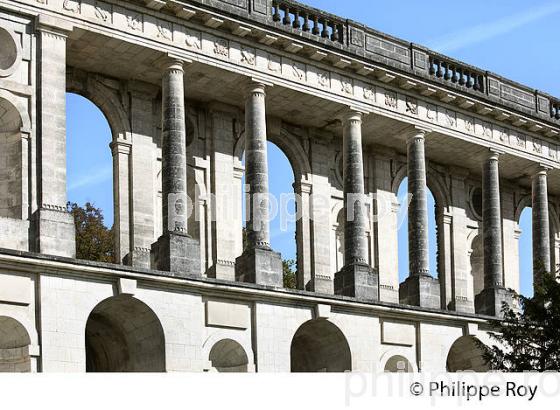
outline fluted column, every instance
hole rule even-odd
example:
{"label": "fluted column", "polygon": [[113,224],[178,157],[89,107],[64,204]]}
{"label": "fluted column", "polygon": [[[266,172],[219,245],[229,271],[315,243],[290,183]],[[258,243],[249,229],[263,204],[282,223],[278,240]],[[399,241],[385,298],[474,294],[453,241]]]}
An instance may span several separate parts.
{"label": "fluted column", "polygon": [[410,199],[408,219],[409,267],[410,275],[429,275],[429,257],[428,224],[427,195],[425,152],[424,144],[425,138],[425,131],[419,130],[409,137],[407,141],[407,160],[408,182],[408,191]]}
{"label": "fluted column", "polygon": [[168,271],[177,276],[182,276],[186,274],[200,275],[200,255],[199,242],[190,237],[187,233],[187,224],[188,214],[192,209],[192,204],[187,197],[186,129],[185,120],[185,102],[183,61],[169,57],[165,57],[158,63],[162,70],[162,224],[162,235],[152,247],[152,266],[157,269]]}
{"label": "fluted column", "polygon": [[378,274],[368,265],[368,254],[366,236],[366,200],[364,186],[364,166],[362,150],[362,113],[354,110],[350,110],[342,114],[343,142],[344,218],[344,266],[341,271],[336,273],[334,285],[336,294],[356,297],[368,300],[378,300],[379,296],[378,281]]}
{"label": "fluted column", "polygon": [[491,151],[483,165],[482,196],[483,240],[484,258],[484,274],[485,288],[503,287],[503,263],[502,240],[501,211],[500,195],[499,172],[499,154]]}
{"label": "fluted column", "polygon": [[248,204],[247,233],[247,248],[270,249],[270,245],[268,183],[267,142],[266,117],[265,98],[266,98],[265,85],[257,82],[250,82],[246,89],[245,114],[246,127],[245,134],[245,183],[247,187]]}
{"label": "fluted column", "polygon": [[408,189],[410,201],[408,209],[408,236],[409,258],[409,277],[399,286],[399,299],[401,303],[411,305],[436,309],[441,308],[442,302],[440,297],[441,293],[439,280],[430,276],[429,263],[428,222],[427,199],[426,163],[425,154],[425,136],[431,131],[418,127],[412,127],[408,132],[407,141],[407,165]]}
{"label": "fluted column", "polygon": [[364,171],[362,149],[362,113],[350,111],[343,118],[343,163],[344,199],[345,203],[344,210],[344,239],[344,265],[356,263],[367,263],[368,257],[366,238],[366,233],[364,183]]}
{"label": "fluted column", "polygon": [[508,290],[504,288],[503,275],[503,259],[502,228],[499,171],[499,153],[491,150],[484,160],[482,167],[482,231],[484,274],[484,288],[482,292],[475,296],[475,312],[500,317],[503,302],[512,303],[511,295]]}
{"label": "fluted column", "polygon": [[235,276],[238,281],[254,283],[270,286],[283,287],[282,263],[281,255],[272,250],[270,244],[268,182],[266,109],[266,85],[261,82],[252,80],[247,83],[245,91],[245,172],[247,221],[246,226],[246,244],[243,254],[236,259]]}
{"label": "fluted column", "polygon": [[548,203],[547,180],[547,169],[544,167],[539,167],[532,177],[532,212],[533,260],[534,282],[535,284],[539,282],[540,276],[543,272],[550,272],[551,268],[549,212]]}
{"label": "fluted column", "polygon": [[163,232],[174,232],[187,233],[187,187],[186,164],[186,136],[183,67],[183,63],[179,60],[169,59],[163,67],[162,94],[162,197],[163,207],[162,212]]}

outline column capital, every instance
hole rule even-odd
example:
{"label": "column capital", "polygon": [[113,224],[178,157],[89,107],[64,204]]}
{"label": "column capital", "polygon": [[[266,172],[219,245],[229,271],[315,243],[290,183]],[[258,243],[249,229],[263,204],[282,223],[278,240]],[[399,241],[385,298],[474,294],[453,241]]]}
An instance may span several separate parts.
{"label": "column capital", "polygon": [[167,53],[154,61],[153,65],[159,69],[163,72],[175,71],[184,72],[184,66],[192,63],[192,61],[178,56],[170,53]]}
{"label": "column capital", "polygon": [[416,125],[411,126],[406,128],[401,134],[406,138],[407,144],[415,141],[419,139],[423,139],[434,131],[430,128]]}
{"label": "column capital", "polygon": [[552,167],[542,164],[538,164],[533,166],[530,172],[531,172],[531,178],[535,178],[539,176],[544,175],[546,176],[548,173],[552,168]]}
{"label": "column capital", "polygon": [[273,84],[258,78],[251,78],[247,80],[244,90],[245,92],[245,97],[249,97],[250,95],[257,94],[261,94],[266,96],[266,87],[273,87]]}
{"label": "column capital", "polygon": [[73,24],[65,20],[44,14],[40,14],[35,22],[35,27],[37,31],[42,32],[48,33],[55,36],[60,37],[65,39],[72,31],[74,27]]}
{"label": "column capital", "polygon": [[489,161],[498,161],[500,156],[504,155],[504,153],[503,151],[492,148],[490,148],[486,154],[486,160]]}
{"label": "column capital", "polygon": [[349,108],[341,111],[338,115],[338,117],[342,122],[344,124],[355,121],[362,122],[364,116],[368,114],[362,110],[359,110],[352,107],[349,107]]}

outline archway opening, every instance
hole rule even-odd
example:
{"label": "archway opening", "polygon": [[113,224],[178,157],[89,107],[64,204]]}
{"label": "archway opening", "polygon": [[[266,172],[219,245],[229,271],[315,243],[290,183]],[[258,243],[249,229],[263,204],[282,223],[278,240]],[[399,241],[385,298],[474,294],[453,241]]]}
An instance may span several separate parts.
{"label": "archway opening", "polygon": [[[67,135],[67,190],[69,202],[75,204],[86,212],[82,217],[73,209],[74,217],[85,221],[77,225],[77,258],[106,262],[114,262],[115,246],[114,232],[112,232],[115,206],[113,184],[113,159],[110,147],[112,140],[112,133],[109,123],[104,115],[96,105],[88,99],[80,95],[72,93],[66,93],[67,113],[66,119]],[[99,229],[91,229],[99,235],[90,242],[87,232],[81,235],[80,225],[86,230],[86,223],[92,225],[94,220],[100,224]],[[92,209],[100,211],[101,215]],[[93,208],[88,208],[89,203]]]}
{"label": "archway opening", "polygon": [[344,209],[341,209],[338,214],[337,218],[336,225],[334,232],[335,236],[335,243],[336,249],[334,254],[335,260],[333,264],[335,269],[334,272],[339,272],[344,266],[344,255],[345,237],[344,239],[345,222]]}
{"label": "archway opening", "polygon": [[23,196],[24,195],[22,182],[23,172],[23,144],[21,132],[22,122],[21,117],[16,107],[10,102],[4,98],[0,98],[0,217],[17,219],[21,219],[26,211]]}
{"label": "archway opening", "polygon": [[532,237],[532,207],[525,207],[520,215],[519,222],[519,226],[520,234],[518,242],[519,267],[520,293],[528,298],[533,296],[533,270]]}
{"label": "archway opening", "polygon": [[464,371],[479,372],[487,372],[489,367],[483,357],[483,350],[478,346],[476,337],[470,336],[462,336],[453,343],[447,357],[447,372],[460,372]]}
{"label": "archway opening", "polygon": [[351,353],[347,340],[341,330],[335,325],[329,321],[324,319],[316,319],[304,323],[296,332],[292,340],[291,347],[291,372],[344,372],[352,370]]}
{"label": "archway opening", "polygon": [[91,372],[165,372],[165,345],[163,329],[159,320],[155,314],[146,304],[130,296],[121,295],[104,300],[95,307],[87,320],[85,336],[86,354],[86,371]]}
{"label": "archway opening", "polygon": [[[276,144],[267,141],[267,155],[269,174],[269,182],[270,204],[269,208],[270,228],[270,237],[271,247],[282,255],[284,270],[284,286],[288,288],[295,288],[297,272],[299,266],[296,233],[297,211],[296,196],[294,191],[295,183],[294,170],[287,156]],[[245,183],[245,176],[242,176],[242,190],[243,240],[245,241],[245,232],[247,217]],[[245,156],[243,156],[243,166],[245,163]]]}
{"label": "archway opening", "polygon": [[484,259],[483,250],[482,239],[481,235],[477,235],[473,240],[471,245],[470,256],[470,260],[471,278],[473,286],[473,295],[475,296],[479,294],[484,288]]}
{"label": "archway opening", "polygon": [[243,347],[237,342],[231,339],[223,339],[216,343],[212,348],[209,355],[209,359],[212,364],[212,367],[219,372],[232,372],[243,373],[248,371],[248,357]]}
{"label": "archway opening", "polygon": [[394,373],[411,373],[414,371],[411,363],[404,356],[398,355],[393,356],[386,362],[384,370],[385,372]]}
{"label": "archway opening", "polygon": [[[400,184],[397,192],[397,196],[400,206],[398,220],[398,255],[399,277],[400,282],[404,282],[409,277],[408,228],[408,177],[406,176]],[[438,262],[439,241],[438,240],[438,227],[436,218],[437,206],[435,199],[430,189],[426,188],[427,192],[428,218],[429,268],[432,276],[437,276],[439,267]]]}
{"label": "archway opening", "polygon": [[0,372],[31,372],[31,362],[29,353],[30,337],[24,326],[18,321],[12,318],[4,316],[0,316]]}

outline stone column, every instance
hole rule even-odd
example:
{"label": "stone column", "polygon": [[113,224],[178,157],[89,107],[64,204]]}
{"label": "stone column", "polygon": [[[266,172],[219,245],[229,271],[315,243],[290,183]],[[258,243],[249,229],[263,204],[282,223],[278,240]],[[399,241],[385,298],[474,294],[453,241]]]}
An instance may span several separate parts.
{"label": "stone column", "polygon": [[75,231],[73,218],[67,210],[66,175],[66,36],[72,30],[72,26],[65,22],[49,16],[40,15],[37,22],[37,45],[38,87],[37,98],[38,110],[37,114],[38,164],[38,208],[34,215],[35,233],[34,250],[41,253],[71,257],[75,257]]}
{"label": "stone column", "polygon": [[401,283],[399,290],[399,298],[401,303],[411,305],[436,309],[441,308],[440,289],[439,281],[430,275],[429,266],[428,221],[425,147],[424,149],[425,136],[430,130],[413,127],[407,137],[407,155],[408,189],[410,200],[408,212],[409,276],[405,282]]}
{"label": "stone column", "polygon": [[362,113],[350,110],[342,115],[343,137],[343,165],[344,197],[344,268],[335,274],[334,288],[336,294],[355,297],[368,300],[378,300],[379,292],[378,286],[379,280],[378,275],[368,264],[368,254],[366,238],[366,200],[364,186],[364,168],[362,150]]}
{"label": "stone column", "polygon": [[171,272],[174,276],[182,276],[186,274],[200,275],[200,254],[199,243],[187,234],[187,221],[188,215],[192,210],[192,202],[187,198],[186,153],[186,138],[184,82],[183,61],[167,57],[160,62],[163,70],[162,91],[162,217],[163,223],[161,236],[151,249],[152,263],[154,268]]}
{"label": "stone column", "polygon": [[236,280],[279,287],[283,287],[282,263],[280,254],[272,251],[270,246],[268,180],[267,145],[266,116],[266,87],[263,83],[251,80],[246,87],[245,94],[245,174],[247,215],[246,236],[246,246],[242,255],[236,259]]}
{"label": "stone column", "polygon": [[501,208],[499,176],[499,153],[495,151],[490,151],[482,166],[482,229],[484,276],[484,289],[480,294],[475,296],[475,309],[477,313],[498,316],[501,310],[502,301],[506,300],[509,294],[503,286],[503,265]]}
{"label": "stone column", "polygon": [[540,277],[542,273],[551,271],[551,256],[549,215],[547,181],[547,168],[540,166],[532,177],[532,229],[533,261],[534,284],[538,284],[541,279]]}
{"label": "stone column", "polygon": [[130,246],[130,202],[130,161],[131,145],[129,141],[118,140],[110,144],[113,158],[113,192],[115,200],[114,203],[114,221],[115,259],[117,263],[123,263],[123,259],[128,256],[131,251]]}

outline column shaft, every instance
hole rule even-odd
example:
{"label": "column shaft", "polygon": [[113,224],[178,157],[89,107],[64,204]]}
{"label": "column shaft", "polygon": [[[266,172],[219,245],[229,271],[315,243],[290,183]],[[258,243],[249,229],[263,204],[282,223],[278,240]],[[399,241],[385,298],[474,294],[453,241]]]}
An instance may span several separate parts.
{"label": "column shaft", "polygon": [[483,165],[483,172],[482,189],[483,193],[482,204],[483,230],[484,270],[484,274],[485,288],[503,287],[502,244],[501,212],[499,173],[498,154],[492,152]]}
{"label": "column shaft", "polygon": [[366,264],[368,259],[366,236],[364,181],[364,174],[362,148],[362,114],[358,112],[351,112],[343,117],[343,152],[344,206],[345,221],[344,228],[344,264],[348,265],[356,263]]}
{"label": "column shaft", "polygon": [[409,263],[410,275],[429,275],[429,258],[428,225],[427,196],[425,155],[424,142],[424,132],[420,131],[408,138],[407,144],[408,164],[408,190],[410,197],[408,224]]}
{"label": "column shaft", "polygon": [[245,118],[246,122],[245,135],[245,182],[247,189],[247,208],[248,212],[247,225],[247,249],[253,249],[257,248],[264,249],[270,249],[268,182],[267,146],[266,113],[265,102],[266,96],[264,84],[251,82],[248,86],[245,107]]}
{"label": "column shaft", "polygon": [[186,233],[187,225],[187,188],[186,165],[186,139],[184,93],[183,73],[182,62],[173,60],[165,68],[162,84],[162,197],[163,207],[162,211],[163,221],[163,232],[179,232]]}
{"label": "column shaft", "polygon": [[532,178],[532,213],[533,257],[533,265],[535,284],[539,279],[541,272],[550,272],[551,266],[550,243],[549,208],[548,207],[547,178],[547,171],[541,168]]}

